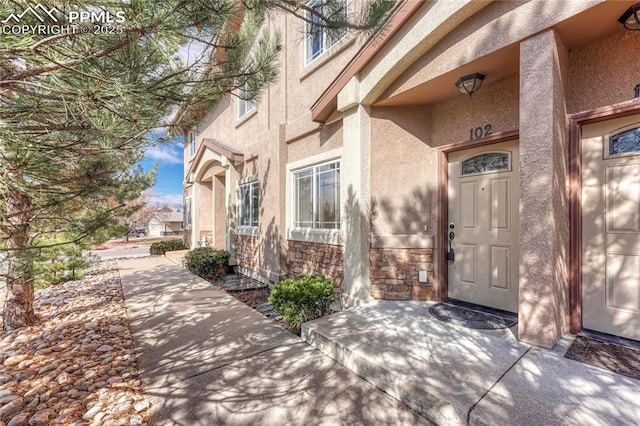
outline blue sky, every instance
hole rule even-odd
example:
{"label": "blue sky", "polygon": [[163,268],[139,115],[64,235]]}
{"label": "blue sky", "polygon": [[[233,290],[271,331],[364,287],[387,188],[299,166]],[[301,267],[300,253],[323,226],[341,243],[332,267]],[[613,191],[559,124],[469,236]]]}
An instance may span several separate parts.
{"label": "blue sky", "polygon": [[154,164],[158,163],[158,171],[156,184],[152,188],[153,195],[152,202],[160,206],[167,204],[175,208],[182,206],[183,161],[183,146],[182,137],[172,142],[166,143],[159,146],[148,149],[145,153],[145,157],[140,163],[145,171],[151,169]]}

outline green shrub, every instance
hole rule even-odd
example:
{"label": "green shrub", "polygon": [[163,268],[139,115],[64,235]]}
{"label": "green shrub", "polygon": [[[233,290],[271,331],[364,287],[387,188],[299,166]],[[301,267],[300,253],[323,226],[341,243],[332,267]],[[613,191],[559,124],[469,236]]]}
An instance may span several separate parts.
{"label": "green shrub", "polygon": [[170,240],[167,240],[154,243],[150,246],[150,255],[164,255],[168,251],[182,250],[186,249],[184,242],[180,239],[174,239]]}
{"label": "green shrub", "polygon": [[268,302],[283,315],[283,321],[288,324],[292,331],[298,332],[303,322],[309,321],[325,315],[330,312],[330,305],[334,300],[334,288],[332,282],[324,276],[318,275],[302,275],[297,277],[284,280],[274,286],[268,299]]}
{"label": "green shrub", "polygon": [[90,242],[86,240],[76,243],[64,243],[74,237],[72,235],[60,232],[55,234],[39,238],[38,243],[43,245],[34,256],[34,271],[35,281],[34,283],[36,288],[45,288],[51,285],[82,278],[85,274],[85,270],[90,264],[89,260],[82,255],[82,251],[89,248]]}
{"label": "green shrub", "polygon": [[197,248],[187,253],[186,258],[187,268],[192,272],[204,278],[217,278],[225,275],[230,253],[224,250],[218,250],[207,247]]}

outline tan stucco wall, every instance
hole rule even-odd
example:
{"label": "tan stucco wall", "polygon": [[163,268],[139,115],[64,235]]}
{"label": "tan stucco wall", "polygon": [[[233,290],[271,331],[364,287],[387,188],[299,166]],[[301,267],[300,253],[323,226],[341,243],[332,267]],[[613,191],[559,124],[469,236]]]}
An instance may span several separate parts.
{"label": "tan stucco wall", "polygon": [[[279,56],[279,75],[277,81],[265,90],[254,111],[238,121],[237,114],[237,99],[232,96],[220,102],[212,111],[205,115],[197,127],[198,144],[206,137],[232,147],[245,156],[247,163],[230,165],[237,182],[227,182],[227,207],[232,210],[232,219],[235,214],[237,194],[235,190],[238,183],[257,177],[260,183],[260,209],[259,224],[256,236],[258,240],[258,274],[267,279],[276,281],[286,273],[286,194],[286,163],[342,147],[341,121],[322,127],[311,121],[310,106],[359,48],[361,41],[345,40],[308,65],[304,65],[304,42],[301,35],[302,23],[299,19],[281,14],[275,14],[270,17],[272,29],[277,27],[282,37],[282,46]],[[192,160],[186,147],[185,162],[187,168]],[[210,219],[203,212],[202,222]],[[202,173],[200,166],[196,173]],[[207,201],[201,199],[199,205]]]}
{"label": "tan stucco wall", "polygon": [[640,83],[640,62],[636,56],[640,49],[640,32],[625,31],[602,40],[569,51],[569,64],[567,92],[568,96],[567,107],[569,113],[575,113],[610,105],[633,99],[633,88]]}
{"label": "tan stucco wall", "polygon": [[226,239],[226,219],[225,196],[225,177],[224,172],[213,177],[212,183],[213,189],[213,204],[212,208],[213,212],[214,234],[213,233],[214,240],[212,243],[215,248],[225,249]]}
{"label": "tan stucco wall", "polygon": [[519,120],[519,76],[515,74],[484,86],[470,97],[462,94],[457,95],[445,101],[433,105],[432,120],[432,131],[430,136],[433,146],[440,146],[470,140],[470,130],[490,124],[493,134],[517,129]]}
{"label": "tan stucco wall", "polygon": [[[522,2],[510,1],[495,1],[478,11],[455,27],[450,27],[451,32],[439,39],[436,44],[429,49],[424,50],[424,55],[407,67],[402,75],[388,86],[383,97],[391,97],[439,76],[455,70],[482,57],[519,42],[536,33],[556,24],[601,2],[601,0],[561,1],[555,2],[531,0]],[[444,18],[439,14],[448,11],[432,8],[424,11],[424,17],[436,21]],[[463,13],[449,18],[453,23],[467,15]],[[517,62],[508,65],[507,70],[517,70]],[[362,98],[367,93],[361,93]],[[465,9],[471,9],[468,5]],[[493,78],[489,74],[488,79]],[[429,35],[425,39],[433,36]]]}
{"label": "tan stucco wall", "polygon": [[213,201],[212,182],[207,182],[197,183],[194,185],[198,185],[198,199],[196,205],[195,213],[197,216],[197,221],[198,231],[208,230],[209,231],[213,230],[213,220],[214,218],[212,209],[213,207]]}
{"label": "tan stucco wall", "polygon": [[550,349],[568,329],[568,268],[567,257],[569,244],[568,177],[567,172],[568,156],[565,90],[567,60],[567,50],[554,32],[550,30],[529,39],[522,44],[521,53],[520,172],[520,249],[519,314],[518,337],[523,341]]}
{"label": "tan stucco wall", "polygon": [[342,128],[342,121],[323,126],[319,131],[287,144],[287,162],[291,163],[336,149],[342,147],[342,139],[343,135]]}
{"label": "tan stucco wall", "polygon": [[431,109],[427,107],[402,107],[398,108],[372,108],[371,117],[371,181],[372,209],[371,215],[372,227],[371,232],[374,236],[432,234],[435,228],[434,214],[437,201],[437,160],[436,151],[429,145],[431,125]]}

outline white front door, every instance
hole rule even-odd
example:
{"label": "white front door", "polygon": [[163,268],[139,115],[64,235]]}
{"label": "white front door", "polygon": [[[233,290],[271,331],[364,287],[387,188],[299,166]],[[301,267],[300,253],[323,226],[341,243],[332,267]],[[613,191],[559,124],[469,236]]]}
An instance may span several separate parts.
{"label": "white front door", "polygon": [[455,254],[454,262],[449,261],[448,282],[448,293],[449,297],[485,306],[514,312],[518,311],[519,191],[518,140],[456,152],[449,154],[449,199],[448,220],[454,227],[448,229],[456,234],[451,244]]}
{"label": "white front door", "polygon": [[640,115],[636,115],[583,126],[582,132],[582,327],[640,341]]}

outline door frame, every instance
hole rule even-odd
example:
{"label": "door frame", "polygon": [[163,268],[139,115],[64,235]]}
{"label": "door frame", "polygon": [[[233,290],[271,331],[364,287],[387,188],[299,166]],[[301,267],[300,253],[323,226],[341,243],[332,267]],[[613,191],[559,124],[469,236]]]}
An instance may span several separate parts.
{"label": "door frame", "polygon": [[582,125],[619,118],[626,116],[640,114],[640,101],[635,100],[612,106],[604,107],[576,114],[570,115],[569,140],[569,209],[570,231],[569,260],[569,298],[570,320],[570,332],[577,335],[582,329],[582,165],[581,161],[582,151]]}
{"label": "door frame", "polygon": [[449,165],[448,154],[454,152],[519,139],[519,130],[513,130],[505,132],[496,133],[488,137],[471,141],[462,141],[438,147],[438,205],[437,209],[438,221],[438,235],[436,243],[436,248],[437,258],[436,263],[437,271],[435,283],[435,301],[444,301],[448,296],[448,263],[445,256],[447,250],[448,222],[448,190],[449,180],[448,171]]}

